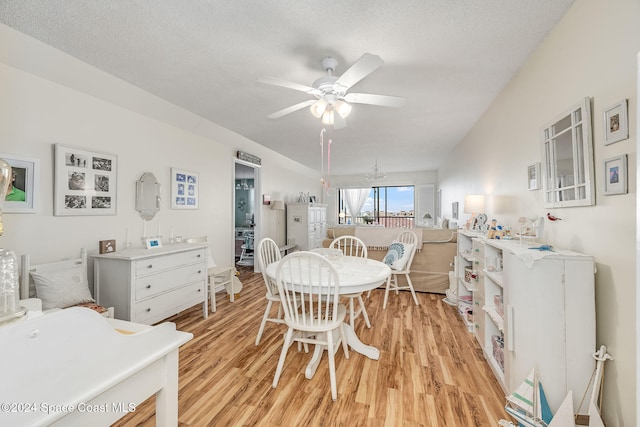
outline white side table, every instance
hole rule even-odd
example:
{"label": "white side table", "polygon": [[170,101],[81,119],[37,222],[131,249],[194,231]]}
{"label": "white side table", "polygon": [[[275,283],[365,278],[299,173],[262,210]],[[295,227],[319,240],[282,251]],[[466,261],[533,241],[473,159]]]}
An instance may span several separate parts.
{"label": "white side table", "polygon": [[[234,267],[230,266],[217,266],[208,269],[210,302],[211,312],[216,312],[216,299],[215,294],[217,285],[221,285],[224,286],[228,284],[232,287],[232,282],[235,271]],[[234,302],[234,293],[231,291],[230,298],[230,302]],[[220,279],[220,281],[216,283],[216,278]]]}

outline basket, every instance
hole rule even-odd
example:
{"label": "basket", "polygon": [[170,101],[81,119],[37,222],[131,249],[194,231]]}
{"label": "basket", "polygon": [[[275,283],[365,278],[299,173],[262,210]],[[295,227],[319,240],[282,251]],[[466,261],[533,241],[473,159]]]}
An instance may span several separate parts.
{"label": "basket", "polygon": [[468,283],[471,283],[472,280],[473,270],[471,267],[465,267],[464,276],[464,281]]}

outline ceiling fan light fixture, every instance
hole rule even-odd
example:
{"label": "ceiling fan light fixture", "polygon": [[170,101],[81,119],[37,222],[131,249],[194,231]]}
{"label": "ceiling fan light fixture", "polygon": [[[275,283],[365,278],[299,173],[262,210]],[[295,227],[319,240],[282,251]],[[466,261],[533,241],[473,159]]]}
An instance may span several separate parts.
{"label": "ceiling fan light fixture", "polygon": [[352,109],[351,105],[341,100],[338,100],[335,105],[335,109],[342,118],[346,118],[350,113]]}
{"label": "ceiling fan light fixture", "polygon": [[313,104],[311,105],[310,110],[313,115],[317,118],[321,118],[325,112],[327,108],[327,102],[323,98],[318,100]]}
{"label": "ceiling fan light fixture", "polygon": [[332,109],[328,109],[330,110],[325,111],[322,116],[322,123],[326,125],[333,125],[334,123],[334,110]]}

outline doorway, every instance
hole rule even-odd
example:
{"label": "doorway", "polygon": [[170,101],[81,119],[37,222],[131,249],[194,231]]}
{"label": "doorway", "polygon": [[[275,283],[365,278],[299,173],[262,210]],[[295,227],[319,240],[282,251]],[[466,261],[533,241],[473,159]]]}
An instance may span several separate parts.
{"label": "doorway", "polygon": [[259,203],[260,187],[259,166],[241,160],[235,159],[233,183],[233,211],[234,235],[233,244],[234,262],[239,266],[253,266],[255,271],[257,271],[257,263],[254,262],[254,251],[259,240],[259,230],[260,216]]}

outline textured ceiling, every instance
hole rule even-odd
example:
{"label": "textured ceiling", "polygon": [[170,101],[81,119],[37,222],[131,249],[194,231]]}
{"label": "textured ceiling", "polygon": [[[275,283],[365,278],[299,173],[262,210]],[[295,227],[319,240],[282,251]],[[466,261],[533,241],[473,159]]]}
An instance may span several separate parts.
{"label": "textured ceiling", "polygon": [[266,115],[311,98],[305,93],[257,82],[259,77],[271,76],[306,85],[325,75],[320,60],[331,55],[339,62],[334,74],[339,75],[366,52],[379,55],[386,63],[353,87],[352,91],[407,97],[406,104],[400,109],[355,104],[345,129],[327,128],[326,138],[331,138],[331,173],[366,173],[377,160],[383,172],[434,170],[477,121],[488,106],[572,4],[573,0],[352,0],[303,1],[299,0],[46,0],[0,0],[0,22],[293,159],[319,171],[321,167],[319,142],[322,125],[306,108],[273,121]]}

